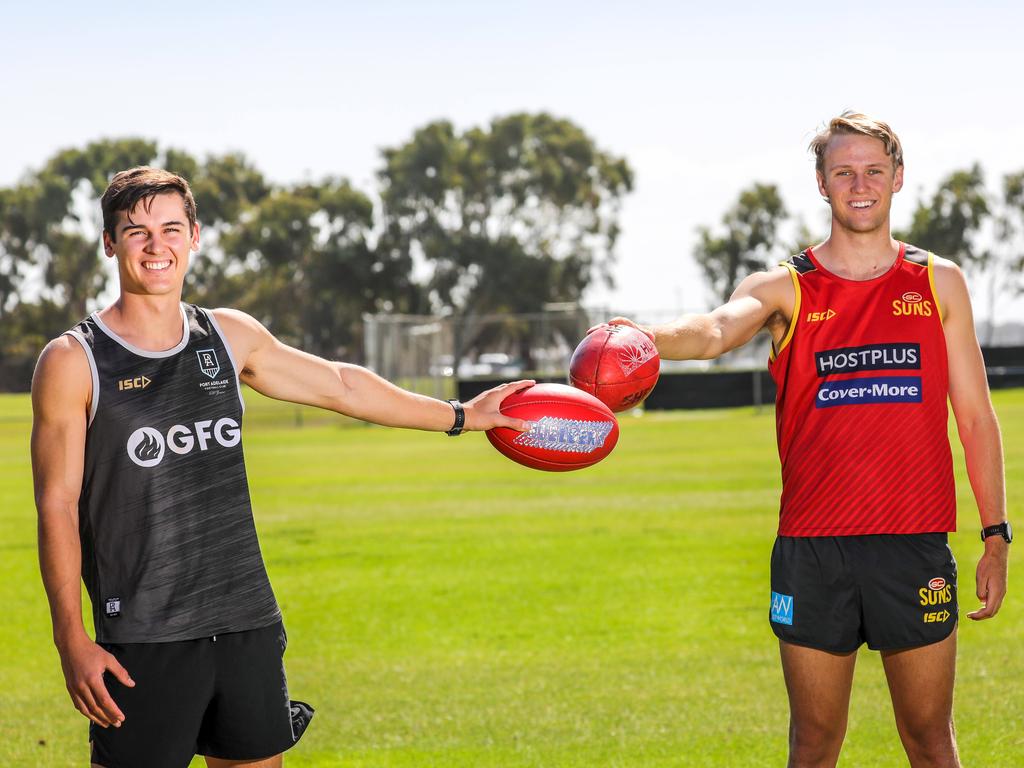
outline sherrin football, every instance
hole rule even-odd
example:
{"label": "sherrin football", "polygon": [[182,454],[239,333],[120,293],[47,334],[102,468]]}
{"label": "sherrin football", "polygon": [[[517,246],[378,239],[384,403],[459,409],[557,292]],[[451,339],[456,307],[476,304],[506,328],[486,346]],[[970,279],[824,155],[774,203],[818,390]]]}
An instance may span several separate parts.
{"label": "sherrin football", "polygon": [[571,358],[569,378],[572,385],[596,397],[614,412],[625,411],[639,404],[650,394],[658,380],[660,367],[660,358],[654,344],[646,334],[629,326],[604,324],[589,333],[577,347]]}
{"label": "sherrin football", "polygon": [[503,414],[533,422],[531,431],[521,433],[511,429],[499,427],[487,431],[487,438],[497,450],[515,462],[531,468],[548,471],[570,471],[592,466],[607,456],[613,450],[618,438],[618,423],[612,412],[595,397],[567,385],[548,383],[535,385],[506,397],[499,408]]}

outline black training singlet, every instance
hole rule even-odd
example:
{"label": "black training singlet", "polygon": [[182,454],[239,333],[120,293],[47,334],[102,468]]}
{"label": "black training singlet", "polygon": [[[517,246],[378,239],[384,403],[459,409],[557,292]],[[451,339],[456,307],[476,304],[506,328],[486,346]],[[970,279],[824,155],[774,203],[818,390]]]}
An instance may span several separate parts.
{"label": "black training singlet", "polygon": [[93,381],[79,517],[83,578],[91,599],[97,641],[122,643],[178,641],[267,626],[282,618],[263,563],[252,515],[240,435],[243,405],[233,356],[212,313],[182,303],[183,338],[177,346],[161,353],[136,348],[111,331],[95,313],[67,333],[81,343],[90,361]]}

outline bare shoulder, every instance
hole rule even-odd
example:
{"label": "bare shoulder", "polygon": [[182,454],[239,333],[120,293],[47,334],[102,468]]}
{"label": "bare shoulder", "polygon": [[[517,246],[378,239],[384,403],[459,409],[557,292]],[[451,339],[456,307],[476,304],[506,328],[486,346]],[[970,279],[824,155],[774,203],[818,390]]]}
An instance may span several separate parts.
{"label": "bare shoulder", "polygon": [[744,279],[740,285],[748,284],[754,287],[771,289],[786,285],[791,285],[792,280],[791,275],[791,269],[781,264],[770,269],[753,273]]}
{"label": "bare shoulder", "polygon": [[229,308],[219,308],[210,310],[223,330],[228,336],[233,345],[237,343],[251,343],[270,335],[268,330],[257,320],[250,315],[240,310]]}
{"label": "bare shoulder", "polygon": [[266,329],[254,318],[245,312],[231,308],[218,308],[210,310],[225,332],[248,333],[255,333]]}
{"label": "bare shoulder", "polygon": [[36,365],[32,381],[32,398],[35,411],[42,407],[58,408],[62,405],[76,406],[86,404],[91,396],[92,377],[88,359],[82,345],[70,336],[65,334],[50,341],[42,351]]}
{"label": "bare shoulder", "polygon": [[241,369],[245,369],[252,354],[266,345],[273,342],[274,338],[270,333],[259,321],[248,314],[239,310],[230,308],[218,308],[211,311],[221,328],[235,358]]}
{"label": "bare shoulder", "polygon": [[933,269],[936,280],[942,279],[963,281],[963,273],[960,267],[954,262],[947,258],[933,255],[932,262]]}
{"label": "bare shoulder", "polygon": [[932,266],[936,293],[945,317],[954,314],[959,314],[965,307],[970,309],[970,296],[965,277],[961,268],[953,261],[943,257],[933,256]]}
{"label": "bare shoulder", "polygon": [[33,378],[33,383],[65,376],[83,375],[91,378],[88,360],[85,351],[79,342],[70,336],[65,334],[50,341],[43,349],[38,360]]}
{"label": "bare shoulder", "polygon": [[787,267],[781,265],[771,269],[754,273],[743,279],[732,296],[731,300],[751,296],[757,299],[772,309],[787,315],[791,312],[794,303],[795,291],[793,284],[792,271]]}

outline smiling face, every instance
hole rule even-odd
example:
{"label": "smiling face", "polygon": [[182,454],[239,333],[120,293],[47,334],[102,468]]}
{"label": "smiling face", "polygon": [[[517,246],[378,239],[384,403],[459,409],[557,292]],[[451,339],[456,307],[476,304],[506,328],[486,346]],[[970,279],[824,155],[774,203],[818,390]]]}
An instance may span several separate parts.
{"label": "smiling face", "polygon": [[191,252],[199,247],[199,224],[190,227],[183,197],[175,191],[142,199],[132,211],[118,211],[113,238],[106,230],[103,235],[105,254],[117,259],[122,294],[126,293],[155,296],[173,294],[180,295]]}
{"label": "smiling face", "polygon": [[860,234],[876,232],[883,228],[888,232],[892,196],[901,189],[903,182],[903,165],[894,168],[893,157],[887,153],[885,145],[880,139],[861,134],[838,133],[830,138],[824,152],[822,168],[817,174],[819,191],[829,202],[832,210],[833,228],[840,227],[850,232]]}

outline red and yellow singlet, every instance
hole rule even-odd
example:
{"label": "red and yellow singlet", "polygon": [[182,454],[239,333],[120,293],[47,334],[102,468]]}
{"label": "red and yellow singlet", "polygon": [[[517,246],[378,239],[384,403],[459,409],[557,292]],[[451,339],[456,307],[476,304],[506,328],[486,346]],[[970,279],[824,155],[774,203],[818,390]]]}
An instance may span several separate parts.
{"label": "red and yellow singlet", "polygon": [[823,269],[810,248],[787,261],[796,293],[793,316],[786,336],[770,359],[769,369],[777,385],[777,431],[783,483],[779,536],[828,536],[940,532],[956,530],[955,490],[947,428],[948,368],[939,302],[934,286],[932,255],[902,243],[896,262],[887,273],[866,281],[846,280]]}

